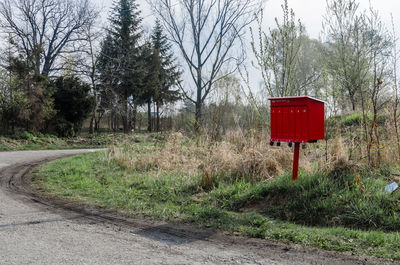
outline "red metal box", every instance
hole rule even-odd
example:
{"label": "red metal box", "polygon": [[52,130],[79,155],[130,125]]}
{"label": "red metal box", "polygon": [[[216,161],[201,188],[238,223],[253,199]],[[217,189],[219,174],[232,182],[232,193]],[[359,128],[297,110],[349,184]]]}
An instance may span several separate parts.
{"label": "red metal box", "polygon": [[269,99],[271,103],[271,142],[292,142],[296,143],[307,142],[314,142],[320,139],[324,139],[324,103],[323,101],[306,96],[301,96],[299,97],[293,97],[271,98]]}

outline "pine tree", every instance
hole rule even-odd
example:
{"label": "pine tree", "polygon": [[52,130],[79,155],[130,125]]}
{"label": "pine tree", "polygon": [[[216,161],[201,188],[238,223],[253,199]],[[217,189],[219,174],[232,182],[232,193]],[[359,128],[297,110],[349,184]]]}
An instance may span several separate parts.
{"label": "pine tree", "polygon": [[107,31],[107,35],[102,44],[102,53],[99,60],[99,70],[104,89],[111,89],[118,102],[118,110],[122,119],[123,128],[125,133],[130,130],[129,113],[129,100],[135,100],[140,93],[140,87],[143,77],[143,72],[140,61],[140,51],[139,40],[141,36],[140,24],[142,19],[135,0],[118,0],[113,2],[113,7],[111,15],[109,19],[110,25]]}
{"label": "pine tree", "polygon": [[153,61],[153,49],[151,41],[146,41],[141,48],[140,54],[141,56],[139,61],[142,63],[142,68],[145,72],[145,75],[142,81],[141,85],[140,95],[138,103],[147,105],[148,123],[147,129],[150,133],[153,129],[152,122],[151,105],[154,99],[155,87],[157,84],[157,78],[156,78]]}
{"label": "pine tree", "polygon": [[168,42],[167,38],[163,33],[162,27],[158,19],[151,35],[153,49],[151,67],[152,84],[154,92],[153,98],[156,105],[156,130],[160,131],[160,108],[163,104],[173,102],[181,98],[178,89],[174,90],[179,81],[181,74],[174,60],[173,54],[171,50],[171,46]]}

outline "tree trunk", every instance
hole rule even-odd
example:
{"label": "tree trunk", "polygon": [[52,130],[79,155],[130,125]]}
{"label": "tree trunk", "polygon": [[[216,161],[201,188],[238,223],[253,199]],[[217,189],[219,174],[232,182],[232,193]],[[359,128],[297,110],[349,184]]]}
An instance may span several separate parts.
{"label": "tree trunk", "polygon": [[351,97],[351,101],[352,109],[353,113],[355,110],[355,101],[353,97]]}
{"label": "tree trunk", "polygon": [[152,130],[152,126],[151,111],[151,102],[149,99],[148,103],[148,107],[147,105],[148,109],[148,129],[147,127],[148,132],[151,132]]}
{"label": "tree trunk", "polygon": [[[38,51],[35,51],[35,56],[34,54],[35,60],[35,74],[37,75],[41,74],[45,76],[48,76],[49,74],[50,67],[45,64],[42,73],[40,73],[40,67],[41,57]],[[36,49],[38,49],[37,47]]]}
{"label": "tree trunk", "polygon": [[129,131],[129,120],[128,103],[128,92],[126,88],[124,92],[123,106],[123,110],[122,119],[123,129],[124,133],[128,133]]}
{"label": "tree trunk", "polygon": [[[195,107],[195,123],[194,128],[196,133],[198,133],[200,132],[201,122],[202,114],[201,116],[202,100],[202,76],[201,67],[199,67],[197,71],[197,93]],[[200,55],[198,55],[199,60],[200,59]]]}
{"label": "tree trunk", "polygon": [[[156,125],[156,119],[153,117],[152,118],[152,127],[153,131],[155,131]],[[156,112],[156,104],[154,104],[153,107],[153,113],[152,111],[153,115],[151,116],[155,116],[154,115]]]}
{"label": "tree trunk", "polygon": [[93,114],[92,115],[90,121],[89,130],[89,134],[93,134],[94,132],[94,122],[95,118]]}
{"label": "tree trunk", "polygon": [[364,97],[362,89],[360,89],[361,99],[362,114],[363,118],[364,135],[365,139],[366,149],[368,160],[368,165],[372,164],[371,163],[371,155],[370,151],[371,147],[370,142],[368,139],[368,131],[367,120],[367,116],[364,101]]}
{"label": "tree trunk", "polygon": [[112,128],[113,120],[113,115],[111,112],[110,115],[108,118],[108,129],[110,130],[111,129],[112,131],[113,127]]}
{"label": "tree trunk", "polygon": [[195,108],[195,128],[194,128],[196,133],[199,133],[200,132],[201,120],[202,117],[201,112],[201,103],[197,103],[196,101]]}
{"label": "tree trunk", "polygon": [[157,114],[156,121],[156,129],[158,133],[160,130],[160,120],[159,105],[160,105],[158,101],[156,104],[156,116]]}
{"label": "tree trunk", "polygon": [[99,132],[99,125],[101,117],[97,118],[99,119],[95,119],[94,124],[94,131]]}
{"label": "tree trunk", "polygon": [[112,131],[115,131],[115,115],[116,114],[112,113],[110,119],[110,123],[111,127],[110,127]]}
{"label": "tree trunk", "polygon": [[132,117],[132,128],[135,132],[136,129],[137,117],[137,105],[135,102],[133,106]]}
{"label": "tree trunk", "polygon": [[94,90],[94,98],[95,98],[94,102],[95,106],[92,113],[90,121],[89,132],[91,134],[93,134],[96,129],[97,132],[97,124],[96,120],[97,106],[98,102],[97,101],[97,94]]}
{"label": "tree trunk", "polygon": [[398,160],[400,160],[400,136],[398,127],[397,110],[399,103],[397,91],[397,88],[396,90],[394,108],[393,115],[395,131],[397,143]]}
{"label": "tree trunk", "polygon": [[89,133],[92,134],[93,134],[96,129],[97,132],[96,115],[98,108],[98,104],[97,89],[95,81],[94,74],[91,75],[91,80],[94,97],[94,105],[93,112],[91,117],[90,124]]}

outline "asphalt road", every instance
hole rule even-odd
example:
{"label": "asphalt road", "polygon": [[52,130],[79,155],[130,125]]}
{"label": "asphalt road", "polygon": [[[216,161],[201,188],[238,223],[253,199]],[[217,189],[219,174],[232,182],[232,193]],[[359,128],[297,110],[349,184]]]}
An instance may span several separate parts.
{"label": "asphalt road", "polygon": [[351,256],[351,253],[336,253],[255,239],[249,239],[236,236],[228,236],[212,230],[201,229],[188,225],[182,225],[153,222],[141,219],[126,219],[115,214],[86,207],[38,197],[27,188],[31,169],[37,164],[56,158],[86,152],[90,150],[65,150],[61,151],[36,151],[0,152],[0,264],[382,264],[383,262],[372,258]]}

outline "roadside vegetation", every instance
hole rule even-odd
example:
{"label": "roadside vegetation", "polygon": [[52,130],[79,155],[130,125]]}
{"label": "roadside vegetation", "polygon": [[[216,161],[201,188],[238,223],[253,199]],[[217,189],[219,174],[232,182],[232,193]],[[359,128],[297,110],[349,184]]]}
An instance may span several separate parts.
{"label": "roadside vegetation", "polygon": [[[226,135],[222,141],[215,142],[203,137],[192,139],[184,136],[180,133],[137,135],[133,142],[129,141],[110,146],[106,152],[85,154],[45,164],[37,170],[33,187],[46,196],[56,196],[66,200],[117,210],[127,215],[177,222],[189,222],[247,236],[270,239],[333,250],[372,255],[382,258],[400,260],[399,235],[400,225],[400,192],[392,193],[384,192],[384,187],[396,178],[391,174],[397,169],[387,163],[371,169],[348,160],[349,146],[345,147],[340,137],[329,140],[327,158],[323,144],[306,150],[301,157],[301,173],[298,181],[292,183],[290,175],[292,153],[288,147],[270,147],[264,135],[254,133],[248,135],[232,132]],[[346,118],[341,121],[346,124],[350,118]]]}
{"label": "roadside vegetation", "polygon": [[114,133],[90,135],[82,135],[78,137],[58,137],[54,135],[37,133],[33,134],[25,131],[14,135],[0,136],[0,151],[8,151],[31,150],[45,150],[68,149],[95,148],[104,148],[108,145],[115,143],[121,142],[127,139],[131,139],[131,136]]}

